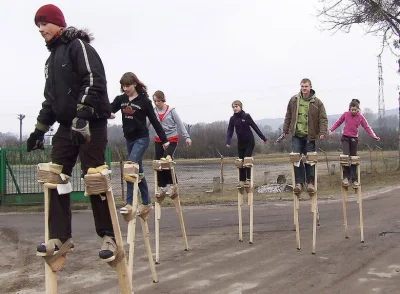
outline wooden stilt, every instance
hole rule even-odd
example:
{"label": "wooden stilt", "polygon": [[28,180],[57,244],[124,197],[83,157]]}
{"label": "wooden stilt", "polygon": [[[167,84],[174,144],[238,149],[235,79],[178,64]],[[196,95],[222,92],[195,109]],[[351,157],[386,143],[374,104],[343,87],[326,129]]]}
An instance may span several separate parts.
{"label": "wooden stilt", "polygon": [[301,156],[300,153],[290,153],[289,158],[290,158],[291,166],[292,179],[293,195],[293,201],[294,223],[294,229],[296,232],[296,246],[297,250],[301,250],[300,232],[299,221],[299,198],[301,194],[301,192],[297,194],[296,194],[294,190],[296,185],[295,176],[295,164],[299,162],[301,160]]}
{"label": "wooden stilt", "polygon": [[364,243],[364,232],[363,213],[363,204],[361,188],[361,174],[360,163],[358,162],[357,166],[358,180],[359,186],[357,190],[358,201],[359,207],[359,215],[360,229],[360,233],[361,243]]}
{"label": "wooden stilt", "polygon": [[343,164],[340,164],[341,183],[342,202],[343,214],[344,226],[345,238],[349,238],[348,233],[348,229],[347,210],[347,206],[348,196],[347,198],[348,191],[348,187],[343,187],[343,185],[342,183],[344,178],[343,175],[343,171],[344,167]]}
{"label": "wooden stilt", "polygon": [[316,239],[317,221],[317,196],[315,193],[312,197],[312,202],[314,202],[313,220],[313,231],[312,248],[312,254],[315,254],[316,252]]}
{"label": "wooden stilt", "polygon": [[250,221],[250,230],[249,235],[250,233],[250,239],[249,244],[253,244],[253,240],[254,224],[254,204],[253,206],[254,200],[254,196],[253,192],[254,188],[253,173],[253,165],[251,165],[250,170],[251,174],[250,189],[249,187],[247,192],[248,198],[248,202],[250,213],[250,218],[249,223]]}
{"label": "wooden stilt", "polygon": [[121,232],[118,218],[116,210],[114,198],[112,190],[111,189],[106,192],[106,196],[112,222],[117,249],[118,254],[122,254],[122,256],[115,266],[120,287],[121,293],[124,294],[129,294],[133,293],[131,274],[131,271],[129,270],[123,245],[123,241]]}
{"label": "wooden stilt", "polygon": [[[155,182],[155,193],[158,194],[158,171],[164,171],[168,170],[171,174],[172,182],[172,188],[170,192],[170,196],[174,203],[175,209],[177,213],[180,224],[184,245],[184,250],[188,252],[189,248],[183,216],[181,205],[180,203],[179,190],[176,178],[175,167],[175,162],[171,160],[153,160],[153,166]],[[155,230],[156,238],[155,236],[156,248],[156,264],[160,263],[159,249],[160,239],[159,225],[161,217],[162,205],[165,195],[156,198],[155,209]]]}
{"label": "wooden stilt", "polygon": [[315,173],[314,182],[315,193],[312,197],[312,202],[313,222],[313,231],[312,250],[312,254],[316,254],[316,238],[317,222],[318,206],[317,202],[318,196],[318,169],[317,154],[315,151],[315,157],[312,161],[314,162]]}
{"label": "wooden stilt", "polygon": [[180,202],[179,192],[178,185],[176,179],[176,175],[174,166],[172,166],[171,170],[170,168],[173,184],[176,188],[177,187],[176,191],[177,195],[174,197],[172,194],[171,197],[173,197],[176,212],[177,212],[181,228],[185,251],[189,251],[189,247],[184,222],[183,215]]}
{"label": "wooden stilt", "polygon": [[138,193],[139,188],[138,187],[138,175],[133,183],[134,187],[133,188],[132,214],[134,215],[131,215],[128,221],[127,242],[129,245],[128,263],[128,267],[130,271],[130,278],[132,286],[133,288],[133,278],[134,256],[135,249],[136,227],[136,213],[138,206],[138,202],[139,198]]}
{"label": "wooden stilt", "polygon": [[141,217],[140,220],[141,220],[142,230],[144,238],[145,245],[151,271],[154,283],[158,283],[159,280],[158,279],[154,263],[152,255],[152,252],[149,237],[149,231],[148,227],[147,220]]}
{"label": "wooden stilt", "polygon": [[[54,273],[52,269],[50,266],[46,261],[45,263],[45,282],[46,294],[56,294],[58,293],[58,289],[57,276],[55,271]],[[56,189],[58,185],[47,183],[46,183],[42,186],[44,186],[44,193],[45,215],[45,242],[47,243],[49,240],[49,219],[50,197],[50,189]]]}
{"label": "wooden stilt", "polygon": [[241,159],[237,159],[235,162],[238,169],[237,168],[238,174],[238,220],[239,240],[241,243],[243,240],[243,225],[242,212],[243,198],[244,188],[245,187],[241,186],[243,184],[240,178],[240,169],[243,168],[243,160]]}
{"label": "wooden stilt", "polygon": [[[159,246],[160,238],[159,234],[160,234],[159,230],[161,215],[161,203],[160,205],[161,199],[156,198],[155,205],[155,240],[156,254],[155,263],[159,265]],[[157,194],[158,190],[158,171],[154,170],[155,190],[155,194]]]}

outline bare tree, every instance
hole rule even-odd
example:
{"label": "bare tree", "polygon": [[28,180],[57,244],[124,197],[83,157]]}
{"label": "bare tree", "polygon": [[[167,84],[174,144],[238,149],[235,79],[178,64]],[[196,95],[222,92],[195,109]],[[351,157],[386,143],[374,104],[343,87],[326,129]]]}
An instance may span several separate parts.
{"label": "bare tree", "polygon": [[365,30],[367,34],[375,35],[381,37],[382,50],[387,47],[397,56],[394,49],[399,49],[400,25],[400,0],[319,0],[320,6],[317,17],[321,20],[322,29],[334,32],[340,31],[349,32],[353,25],[359,25]]}

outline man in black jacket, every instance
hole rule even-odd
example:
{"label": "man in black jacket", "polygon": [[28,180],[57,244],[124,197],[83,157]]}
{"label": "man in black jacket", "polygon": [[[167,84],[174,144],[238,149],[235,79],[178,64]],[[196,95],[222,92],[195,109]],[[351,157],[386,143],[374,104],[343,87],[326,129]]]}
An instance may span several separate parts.
{"label": "man in black jacket", "polygon": [[[93,47],[89,44],[92,38],[88,32],[71,27],[67,27],[63,14],[59,8],[50,4],[41,7],[37,12],[34,19],[50,53],[45,65],[45,76],[46,80],[44,94],[45,98],[38,116],[34,132],[30,134],[27,143],[27,152],[43,148],[44,135],[56,121],[60,124],[58,129],[52,140],[52,149],[51,156],[52,162],[62,166],[62,174],[70,176],[78,156],[80,157],[82,173],[86,174],[89,168],[93,168],[104,165],[107,140],[107,120],[111,114],[106,85],[106,77],[101,59]],[[57,251],[59,246],[48,244],[62,244],[71,238],[71,217],[70,196],[68,192],[62,195],[55,189],[51,189],[49,215],[49,239],[58,241],[49,243],[43,243],[37,247],[37,251],[44,255],[54,249]],[[108,262],[115,258],[116,247],[113,228],[107,201],[100,195],[90,195],[90,197],[97,234],[103,238],[103,246],[99,253],[101,259]],[[52,246],[57,248],[48,248]]]}

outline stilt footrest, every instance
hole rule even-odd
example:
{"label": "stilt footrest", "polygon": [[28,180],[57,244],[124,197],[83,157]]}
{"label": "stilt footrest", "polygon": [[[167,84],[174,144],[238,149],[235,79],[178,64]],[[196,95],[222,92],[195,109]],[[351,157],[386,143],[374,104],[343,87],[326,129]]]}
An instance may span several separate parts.
{"label": "stilt footrest", "polygon": [[62,170],[63,166],[49,162],[50,163],[40,163],[37,165],[36,176],[37,181],[41,183],[63,184],[69,183],[68,182],[68,180],[69,176],[62,174]]}
{"label": "stilt footrest", "polygon": [[174,161],[170,160],[169,161],[165,160],[153,160],[153,170],[169,170],[173,168],[176,163]]}
{"label": "stilt footrest", "polygon": [[106,165],[102,165],[102,166],[95,168],[89,168],[87,173],[84,177],[85,186],[86,186],[85,196],[86,196],[105,193],[111,189],[111,182],[110,180],[108,166]]}
{"label": "stilt footrest", "polygon": [[243,161],[243,166],[246,167],[252,167],[253,165],[254,160],[253,157],[245,157]]}

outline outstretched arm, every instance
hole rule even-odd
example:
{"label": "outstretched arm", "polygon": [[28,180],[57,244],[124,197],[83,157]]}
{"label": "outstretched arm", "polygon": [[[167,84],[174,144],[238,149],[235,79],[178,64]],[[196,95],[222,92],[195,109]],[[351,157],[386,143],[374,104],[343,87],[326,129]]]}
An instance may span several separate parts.
{"label": "outstretched arm", "polygon": [[319,131],[320,139],[325,137],[328,131],[328,121],[326,111],[324,106],[322,102],[321,103],[319,110],[319,123],[320,129]]}
{"label": "outstretched arm", "polygon": [[229,146],[231,145],[232,135],[233,137],[234,128],[233,117],[231,117],[229,123],[227,131],[226,145]]}
{"label": "outstretched arm", "polygon": [[178,114],[175,109],[172,109],[171,112],[173,119],[182,135],[185,139],[186,142],[191,141],[190,135],[189,134],[185,126],[181,120]]}
{"label": "outstretched arm", "polygon": [[121,102],[119,96],[117,96],[113,101],[111,104],[111,112],[114,113],[118,112],[121,108]]}
{"label": "outstretched arm", "polygon": [[332,132],[335,130],[344,122],[345,118],[345,113],[343,113],[339,118],[332,126],[329,130]]}
{"label": "outstretched arm", "polygon": [[268,140],[266,138],[261,131],[255,123],[250,115],[250,114],[247,113],[248,119],[250,125],[260,138],[265,142]]}
{"label": "outstretched arm", "polygon": [[283,130],[282,130],[284,134],[288,134],[289,133],[289,129],[291,122],[292,115],[291,110],[290,103],[292,99],[290,99],[288,105],[287,104],[287,109],[283,125]]}
{"label": "outstretched arm", "polygon": [[374,139],[378,139],[378,138],[368,123],[364,116],[362,116],[361,119],[361,125],[369,135],[370,136]]}

